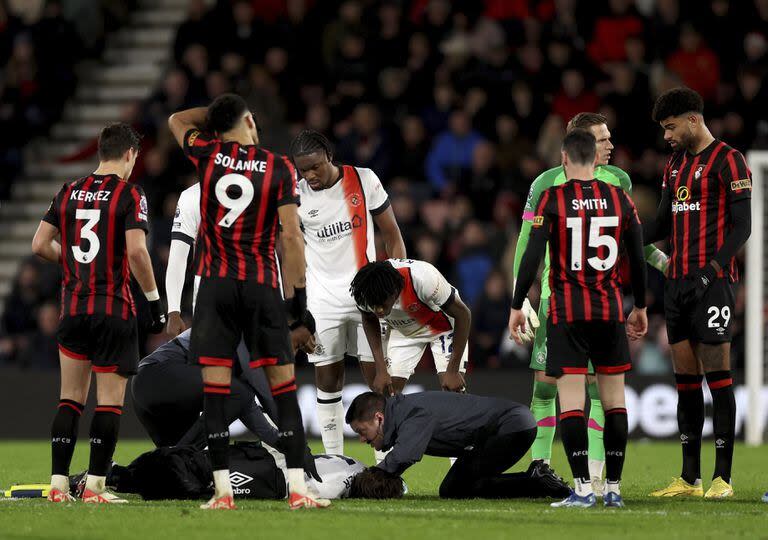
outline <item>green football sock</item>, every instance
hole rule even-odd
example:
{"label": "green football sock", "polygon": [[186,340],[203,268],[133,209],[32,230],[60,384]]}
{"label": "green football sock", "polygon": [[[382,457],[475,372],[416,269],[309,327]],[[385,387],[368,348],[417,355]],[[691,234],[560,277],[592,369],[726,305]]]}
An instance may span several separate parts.
{"label": "green football sock", "polygon": [[590,399],[590,410],[588,424],[588,455],[590,461],[605,461],[605,453],[603,439],[604,417],[604,413],[598,390],[598,386],[596,382],[588,384],[588,392]]}
{"label": "green football sock", "polygon": [[537,423],[537,433],[536,438],[531,448],[532,460],[550,460],[557,421],[556,414],[556,406],[557,386],[552,384],[538,381],[534,381],[533,395],[531,409]]}

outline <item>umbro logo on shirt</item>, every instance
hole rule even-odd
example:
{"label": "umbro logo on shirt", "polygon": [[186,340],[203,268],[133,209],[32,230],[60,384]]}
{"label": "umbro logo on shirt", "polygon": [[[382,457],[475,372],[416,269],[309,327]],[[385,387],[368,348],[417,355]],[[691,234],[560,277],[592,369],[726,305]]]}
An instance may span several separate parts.
{"label": "umbro logo on shirt", "polygon": [[313,209],[308,212],[308,216],[312,218],[316,217],[318,215],[319,211],[319,209]]}

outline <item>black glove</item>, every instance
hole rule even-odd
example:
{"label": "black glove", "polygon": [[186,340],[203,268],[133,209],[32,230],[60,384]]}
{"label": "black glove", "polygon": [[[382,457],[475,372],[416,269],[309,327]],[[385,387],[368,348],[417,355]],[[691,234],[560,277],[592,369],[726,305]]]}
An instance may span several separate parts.
{"label": "black glove", "polygon": [[304,472],[316,481],[322,483],[322,479],[319,474],[317,470],[314,457],[311,452],[310,448],[307,446],[305,449],[304,460],[303,469],[304,467]]}
{"label": "black glove", "polygon": [[164,331],[166,323],[166,311],[162,299],[151,301],[149,301],[150,312],[151,316],[151,322],[149,326],[148,331],[153,334],[158,334]]}
{"label": "black glove", "polygon": [[711,264],[707,264],[693,275],[694,289],[694,296],[696,301],[699,301],[704,295],[706,291],[716,277],[717,271]]}
{"label": "black glove", "polygon": [[301,320],[303,314],[307,309],[307,305],[306,288],[295,287],[294,290],[294,297],[284,299],[284,304],[287,316],[290,321],[294,321]]}
{"label": "black glove", "polygon": [[305,310],[299,319],[293,322],[290,326],[290,330],[293,330],[300,326],[306,327],[308,331],[313,335],[316,331],[316,323],[314,318],[312,314],[309,310]]}

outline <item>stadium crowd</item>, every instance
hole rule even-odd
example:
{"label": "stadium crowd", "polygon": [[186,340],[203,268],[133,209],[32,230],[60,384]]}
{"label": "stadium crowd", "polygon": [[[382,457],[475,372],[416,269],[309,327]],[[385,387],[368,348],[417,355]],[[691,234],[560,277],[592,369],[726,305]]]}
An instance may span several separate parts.
{"label": "stadium crowd", "polygon": [[[145,137],[139,163],[131,180],[140,183],[149,197],[152,217],[151,247],[159,283],[163,283],[177,194],[197,179],[165,126],[169,113],[207,103],[225,91],[244,96],[259,120],[264,146],[285,153],[292,136],[305,127],[322,131],[334,141],[337,161],[374,169],[386,186],[410,256],[434,263],[459,290],[472,311],[471,366],[487,368],[527,367],[529,352],[507,340],[512,260],[528,186],[539,173],[558,164],[566,121],[579,111],[597,111],[608,117],[614,146],[612,162],[630,173],[634,186],[633,195],[642,218],[654,215],[662,169],[669,151],[649,114],[655,95],[683,83],[705,97],[707,122],[714,134],[740,150],[768,146],[768,86],[763,82],[768,66],[768,1],[618,0],[579,2],[572,0],[399,1],[220,0],[211,6],[203,0],[190,0],[188,19],[179,28],[173,47],[173,63],[149,99],[132,107],[130,120]],[[7,58],[0,81],[0,133],[13,133],[14,121],[25,126],[16,142],[43,133],[57,115],[67,94],[53,98],[35,93],[36,72],[52,77],[72,77],[71,69],[51,70],[33,60],[52,43],[33,30],[46,23],[77,36],[77,28],[62,18],[59,2],[47,2],[42,20],[30,26],[13,17],[0,0],[0,58]],[[21,266],[0,322],[0,362],[35,368],[56,368],[57,270],[31,258]],[[663,276],[650,269],[649,338],[634,346],[635,372],[651,374],[671,372],[661,299]],[[738,288],[734,347],[737,367],[743,365],[743,288]],[[0,167],[20,167],[20,148],[3,144]],[[154,349],[163,338],[147,337],[146,349]],[[77,82],[71,78],[60,83],[70,92]],[[84,53],[73,47],[71,63]]]}

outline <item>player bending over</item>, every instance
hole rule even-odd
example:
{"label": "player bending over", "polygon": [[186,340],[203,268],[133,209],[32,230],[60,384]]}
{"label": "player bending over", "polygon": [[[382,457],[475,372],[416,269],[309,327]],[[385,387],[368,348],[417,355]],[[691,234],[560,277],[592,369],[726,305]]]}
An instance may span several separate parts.
{"label": "player bending over", "polygon": [[70,502],[68,475],[78,433],[78,425],[88,394],[92,371],[97,376],[97,405],[90,429],[91,452],[83,499],[87,503],[126,503],[106,489],[105,478],[117,441],[127,378],[135,372],[139,356],[135,307],[130,288],[130,275],[134,276],[149,301],[152,319],[148,329],[155,334],[163,330],[165,317],[146,244],[148,222],[146,197],[139,186],[127,183],[138,154],[140,137],[127,124],[115,124],[102,129],[98,143],[99,166],[93,174],[64,185],[52,202],[41,222],[32,242],[33,251],[48,261],[61,264],[63,270],[61,316],[58,333],[61,379],[60,402],[51,429],[52,473],[49,501]]}
{"label": "player bending over", "polygon": [[563,142],[562,156],[567,182],[544,191],[535,211],[532,234],[521,263],[510,315],[510,335],[521,345],[521,334],[527,330],[523,304],[548,244],[551,254],[549,317],[547,321],[547,375],[557,378],[563,444],[574,476],[575,489],[568,498],[552,506],[590,507],[596,504],[588,464],[587,424],[584,415],[585,396],[584,387],[590,359],[597,374],[600,398],[605,412],[604,444],[606,452],[607,478],[604,505],[611,507],[623,507],[619,484],[623,468],[628,429],[624,390],[624,373],[631,368],[617,262],[620,250],[625,247],[629,258],[635,307],[629,319],[629,330],[634,340],[647,332],[647,318],[645,313],[646,271],[643,260],[641,228],[634,205],[624,190],[595,179],[596,138],[588,131],[577,129],[567,134]]}
{"label": "player bending over", "polygon": [[[545,253],[541,281],[541,294],[538,313],[538,318],[527,298],[522,306],[527,318],[527,331],[522,340],[527,343],[533,340],[530,368],[534,371],[534,383],[531,407],[538,424],[537,438],[531,449],[531,460],[550,461],[556,425],[556,403],[557,391],[556,380],[546,374],[548,351],[546,346],[548,309],[550,292],[550,256],[548,248]],[[628,193],[632,192],[632,185],[629,175],[621,169],[609,164],[613,147],[606,119],[602,114],[583,112],[573,117],[567,125],[567,132],[577,129],[589,130],[596,139],[596,156],[595,180],[619,187]],[[587,380],[587,390],[590,400],[588,427],[588,445],[590,474],[595,492],[598,496],[602,493],[602,483],[605,454],[603,439],[604,416],[593,367],[590,362]],[[531,185],[524,211],[523,220],[516,247],[514,262],[514,279],[518,277],[520,264],[531,234],[534,212],[544,191],[567,181],[564,169],[562,165],[541,173]],[[662,272],[666,270],[668,259],[665,254],[650,244],[645,249],[646,261]]]}
{"label": "player bending over", "polygon": [[230,509],[235,507],[228,468],[228,426],[226,422],[226,403],[229,398],[232,364],[241,335],[251,355],[250,368],[264,367],[278,410],[281,436],[285,441],[291,508],[328,506],[328,500],[314,499],[307,490],[302,467],[305,438],[298,401],[286,314],[278,287],[278,273],[275,252],[279,223],[284,264],[286,307],[292,320],[303,320],[306,310],[304,246],[297,211],[298,200],[295,172],[287,159],[260,147],[256,124],[243,99],[233,94],[219,96],[208,108],[196,108],[176,113],[169,118],[169,126],[177,141],[196,168],[200,179],[200,248],[194,253],[202,269],[191,340],[192,355],[203,367],[205,423],[215,486],[215,494],[203,509]]}
{"label": "player bending over", "polygon": [[[344,383],[344,355],[357,357],[368,387],[382,387],[382,382],[373,380],[377,371],[363,328],[361,315],[350,292],[350,285],[357,271],[375,258],[374,225],[380,230],[388,257],[406,258],[406,250],[388,196],[375,172],[370,169],[334,163],[330,142],[320,132],[304,130],[291,142],[290,155],[301,178],[298,184],[301,201],[299,214],[306,243],[308,308],[315,317],[317,332],[317,347],[308,357],[314,366],[317,391],[317,409],[325,451],[330,454],[343,454],[344,447],[342,390]],[[386,366],[381,365],[379,372],[386,375]]]}
{"label": "player bending over", "polygon": [[[712,136],[704,121],[702,96],[688,88],[676,88],[663,93],[654,104],[652,119],[660,124],[673,152],[664,170],[661,200],[655,219],[643,225],[644,238],[648,241],[668,240],[672,246],[670,266],[665,285],[665,316],[678,394],[678,421],[683,455],[681,476],[664,489],[653,492],[653,496],[690,496],[712,498],[732,497],[731,481],[736,409],[730,367],[730,348],[735,300],[732,284],[739,280],[735,257],[751,233],[751,174],[741,153]],[[701,441],[705,415],[702,382],[705,376],[712,395],[715,448],[715,464],[712,484],[705,495],[701,482]]]}
{"label": "player bending over", "polygon": [[[461,299],[458,293],[433,265],[425,262],[412,260],[390,259],[389,260],[369,263],[356,273],[351,285],[352,295],[362,315],[364,330],[375,360],[377,373],[374,391],[388,395],[401,392],[418,364],[427,346],[431,348],[440,385],[445,391],[464,392],[466,388],[464,377],[468,360],[467,344],[471,322],[471,312]],[[384,319],[391,330],[385,349],[382,343],[379,319]]]}
{"label": "player bending over", "polygon": [[383,461],[361,473],[361,478],[353,480],[353,494],[370,498],[386,498],[397,491],[397,486],[404,471],[427,455],[457,458],[440,485],[439,496],[445,498],[474,498],[561,497],[569,493],[569,487],[543,462],[533,463],[526,473],[503,474],[525,455],[535,438],[536,426],[534,418],[527,407],[509,400],[448,392],[424,392],[388,397],[372,392],[367,392],[355,397],[347,412],[346,421],[364,442],[379,450],[390,450]]}

